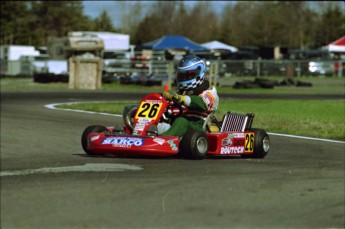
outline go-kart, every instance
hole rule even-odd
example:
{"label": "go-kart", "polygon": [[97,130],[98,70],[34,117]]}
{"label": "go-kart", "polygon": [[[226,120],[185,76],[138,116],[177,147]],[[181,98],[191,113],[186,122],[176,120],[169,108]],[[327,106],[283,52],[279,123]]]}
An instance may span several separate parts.
{"label": "go-kart", "polygon": [[182,137],[174,136],[167,136],[159,135],[157,131],[157,125],[160,123],[172,123],[174,119],[185,113],[187,108],[176,101],[167,101],[160,93],[151,93],[146,96],[140,101],[139,105],[129,105],[125,107],[122,114],[124,125],[119,128],[96,125],[89,126],[82,132],[81,143],[84,150],[88,155],[103,155],[107,154],[133,156],[141,155],[162,157],[175,156],[182,156],[189,159],[203,159],[209,156],[240,155],[241,157],[264,158],[268,153],[270,144],[268,135],[265,130],[259,129],[251,128],[254,117],[254,113],[242,114],[229,112],[223,116],[222,121],[217,120],[213,113],[208,114],[204,120],[203,131],[199,131],[192,129],[188,130]]}

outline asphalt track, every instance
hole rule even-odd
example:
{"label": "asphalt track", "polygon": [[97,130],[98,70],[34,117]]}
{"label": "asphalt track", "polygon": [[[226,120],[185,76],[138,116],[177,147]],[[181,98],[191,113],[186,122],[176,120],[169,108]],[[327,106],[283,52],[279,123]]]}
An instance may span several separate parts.
{"label": "asphalt track", "polygon": [[292,138],[270,135],[271,147],[268,156],[262,160],[231,158],[214,158],[198,161],[173,158],[160,159],[150,158],[89,157],[84,154],[80,144],[80,136],[85,127],[92,124],[108,126],[122,120],[112,116],[47,109],[45,104],[80,101],[93,101],[125,99],[130,100],[140,98],[141,94],[78,92],[74,93],[58,92],[33,92],[29,93],[1,92],[1,228],[5,229],[12,228],[145,228],[344,228],[344,143]]}

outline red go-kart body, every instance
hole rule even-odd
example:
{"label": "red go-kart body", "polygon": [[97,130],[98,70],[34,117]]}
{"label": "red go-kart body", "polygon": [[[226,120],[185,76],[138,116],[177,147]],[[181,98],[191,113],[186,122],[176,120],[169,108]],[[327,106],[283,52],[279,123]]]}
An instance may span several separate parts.
{"label": "red go-kart body", "polygon": [[[129,108],[125,108],[123,115],[125,126],[118,129],[114,127],[107,127],[96,125],[90,126],[85,129],[82,135],[82,147],[87,154],[96,155],[108,154],[119,155],[141,155],[163,157],[178,155],[182,155],[192,159],[202,159],[211,155],[240,155],[243,157],[257,157],[261,158],[267,155],[269,148],[269,139],[267,133],[261,129],[252,129],[251,126],[254,114],[239,114],[229,113],[224,117],[222,122],[217,121],[211,113],[205,121],[204,132],[190,130],[181,138],[174,136],[164,136],[158,135],[155,128],[159,122],[170,119],[182,114],[186,108],[164,99],[161,94],[156,93],[152,93],[143,98],[138,106],[133,106]],[[217,130],[211,130],[213,126]]]}

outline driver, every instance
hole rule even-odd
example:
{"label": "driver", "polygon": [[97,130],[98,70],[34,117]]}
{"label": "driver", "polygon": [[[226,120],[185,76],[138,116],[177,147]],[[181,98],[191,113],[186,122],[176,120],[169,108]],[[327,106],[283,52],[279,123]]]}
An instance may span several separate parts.
{"label": "driver", "polygon": [[200,57],[193,55],[187,55],[179,63],[177,69],[177,79],[178,89],[175,91],[163,91],[163,97],[169,101],[175,100],[188,108],[184,114],[175,119],[172,125],[168,127],[166,123],[161,126],[157,125],[158,132],[162,135],[177,136],[182,137],[189,129],[193,129],[203,131],[202,127],[208,115],[216,110],[219,102],[219,98],[215,87],[210,88],[210,84],[208,80],[205,79],[206,64]]}

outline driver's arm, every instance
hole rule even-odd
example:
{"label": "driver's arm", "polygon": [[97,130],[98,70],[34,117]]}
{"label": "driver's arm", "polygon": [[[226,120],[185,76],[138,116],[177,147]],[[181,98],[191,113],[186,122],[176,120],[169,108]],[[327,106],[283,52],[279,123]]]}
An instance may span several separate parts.
{"label": "driver's arm", "polygon": [[194,110],[198,111],[203,112],[207,111],[207,107],[203,99],[202,98],[202,97],[195,95],[192,95],[187,97],[190,97],[190,104],[186,106],[193,110]]}
{"label": "driver's arm", "polygon": [[202,97],[195,95],[180,95],[173,91],[164,91],[163,93],[163,97],[166,99],[170,101],[175,100],[190,108],[191,109],[201,112],[207,111],[208,110],[204,100]]}

